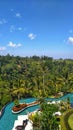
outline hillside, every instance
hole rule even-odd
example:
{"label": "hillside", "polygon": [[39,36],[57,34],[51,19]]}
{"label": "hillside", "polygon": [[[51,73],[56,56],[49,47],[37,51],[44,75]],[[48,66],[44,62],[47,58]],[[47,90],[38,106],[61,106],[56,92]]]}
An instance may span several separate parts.
{"label": "hillside", "polygon": [[42,57],[35,56],[31,57],[22,57],[16,56],[18,57],[10,56],[9,54],[5,56],[0,56],[0,102],[0,109],[7,103],[16,99],[19,99],[23,97],[40,97],[40,96],[44,97],[48,97],[52,95],[56,96],[59,92],[67,93],[68,92],[73,92],[73,60],[71,59],[60,59],[56,60],[51,57],[44,56]]}

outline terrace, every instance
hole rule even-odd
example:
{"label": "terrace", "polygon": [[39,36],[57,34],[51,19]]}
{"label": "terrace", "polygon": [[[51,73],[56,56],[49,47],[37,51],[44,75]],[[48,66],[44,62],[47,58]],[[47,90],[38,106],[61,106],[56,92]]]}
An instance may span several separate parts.
{"label": "terrace", "polygon": [[28,120],[28,115],[19,115],[17,120],[15,120],[13,129],[11,130],[25,130],[23,129],[28,130],[33,130],[33,123],[29,118]]}

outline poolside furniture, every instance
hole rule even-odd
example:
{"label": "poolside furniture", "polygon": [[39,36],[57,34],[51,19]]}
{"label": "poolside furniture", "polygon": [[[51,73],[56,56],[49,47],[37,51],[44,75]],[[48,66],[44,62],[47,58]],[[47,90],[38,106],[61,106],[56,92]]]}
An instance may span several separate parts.
{"label": "poolside furniture", "polygon": [[24,130],[24,126],[20,126],[22,125],[18,126],[14,129],[19,130]]}
{"label": "poolside furniture", "polygon": [[17,130],[24,130],[29,120],[27,119],[25,120],[23,120],[23,125],[19,125],[14,128]]}

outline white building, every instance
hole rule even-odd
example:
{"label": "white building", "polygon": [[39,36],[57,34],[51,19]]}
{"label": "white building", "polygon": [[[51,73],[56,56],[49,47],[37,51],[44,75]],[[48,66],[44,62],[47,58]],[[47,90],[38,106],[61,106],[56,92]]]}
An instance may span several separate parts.
{"label": "white building", "polygon": [[26,121],[27,119],[27,123],[25,127],[25,130],[33,130],[33,123],[29,118],[28,120],[28,115],[19,115],[18,118],[18,120],[15,120],[13,129],[11,130],[17,130],[17,127],[23,127],[23,121]]}

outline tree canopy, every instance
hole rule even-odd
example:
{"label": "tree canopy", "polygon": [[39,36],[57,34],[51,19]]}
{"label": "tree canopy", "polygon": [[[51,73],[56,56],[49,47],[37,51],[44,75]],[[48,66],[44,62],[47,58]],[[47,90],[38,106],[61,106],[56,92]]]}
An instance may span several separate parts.
{"label": "tree canopy", "polygon": [[[73,60],[71,59],[57,59],[59,60],[54,59],[51,57],[44,56],[40,57],[38,56],[26,57],[22,57],[16,56],[16,57],[8,55],[4,56],[0,56],[0,100],[1,100],[0,104],[0,108],[5,104],[8,102],[12,101],[16,99],[19,99],[23,97],[48,97],[51,95],[58,95],[56,94],[62,91],[63,93],[72,92],[73,92]],[[6,100],[5,98],[6,96]]]}

